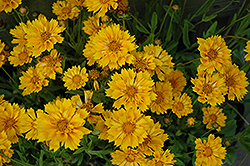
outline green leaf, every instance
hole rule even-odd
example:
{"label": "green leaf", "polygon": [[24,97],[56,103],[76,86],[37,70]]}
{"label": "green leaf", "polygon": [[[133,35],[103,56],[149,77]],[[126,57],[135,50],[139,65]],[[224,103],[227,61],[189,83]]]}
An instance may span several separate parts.
{"label": "green leaf", "polygon": [[210,27],[207,31],[204,37],[204,34],[203,37],[206,38],[210,36],[215,34],[218,22],[217,24],[217,21],[215,21]]}
{"label": "green leaf", "polygon": [[195,16],[197,16],[201,15],[206,12],[207,12],[210,7],[211,7],[215,0],[207,0],[198,10],[198,11]]}
{"label": "green leaf", "polygon": [[153,12],[151,20],[151,33],[153,33],[154,35],[155,30],[157,27],[157,20],[158,22],[157,17],[157,13],[155,12]]}
{"label": "green leaf", "polygon": [[226,121],[226,126],[221,128],[221,131],[218,133],[224,134],[226,136],[231,136],[235,134],[236,129],[237,125],[236,124],[236,120],[228,120],[230,121]]}
{"label": "green leaf", "polygon": [[87,149],[87,146],[83,146],[85,147],[78,148],[73,154],[73,155],[81,153]]}
{"label": "green leaf", "polygon": [[231,165],[233,164],[236,158],[235,150],[236,151],[240,148],[236,147],[229,147],[227,150],[227,152],[226,156],[225,161]]}
{"label": "green leaf", "polygon": [[209,16],[205,16],[205,15],[204,13],[202,20],[202,21],[207,22],[212,20],[213,19],[217,17],[217,14],[213,14]]}
{"label": "green leaf", "polygon": [[147,34],[149,34],[143,27],[136,25],[136,28],[141,32]]}
{"label": "green leaf", "polygon": [[176,159],[177,163],[176,161],[175,165],[180,166],[185,166],[185,165],[182,160],[181,160],[177,158]]}
{"label": "green leaf", "polygon": [[189,38],[189,33],[188,35],[189,29],[189,25],[187,20],[184,20],[183,36],[183,42],[186,47],[189,48],[190,44],[191,44]]}

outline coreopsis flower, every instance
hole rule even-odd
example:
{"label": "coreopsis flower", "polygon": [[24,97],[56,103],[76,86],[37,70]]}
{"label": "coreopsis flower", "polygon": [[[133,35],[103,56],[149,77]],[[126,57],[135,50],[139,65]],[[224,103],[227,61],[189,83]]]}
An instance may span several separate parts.
{"label": "coreopsis flower", "polygon": [[104,16],[107,11],[111,9],[111,7],[114,9],[116,9],[118,5],[117,0],[85,0],[85,4],[89,12],[93,11],[95,13],[100,17]]}
{"label": "coreopsis flower", "polygon": [[244,51],[248,53],[245,55],[245,61],[249,61],[250,59],[250,41],[248,41],[246,46],[245,47]]}
{"label": "coreopsis flower", "polygon": [[215,130],[220,131],[222,126],[223,128],[225,125],[225,121],[227,118],[224,114],[223,112],[222,114],[222,109],[221,109],[217,107],[209,107],[205,108],[206,107],[202,108],[203,114],[203,123],[206,124],[206,128],[209,129],[217,129]]}
{"label": "coreopsis flower", "polygon": [[15,67],[19,65],[21,66],[26,63],[31,63],[32,60],[31,55],[32,55],[32,51],[28,48],[25,46],[21,46],[19,45],[13,48],[13,51],[10,52],[10,57],[9,55],[8,60],[10,61],[10,65],[11,64]]}
{"label": "coreopsis flower", "polygon": [[152,91],[157,95],[155,100],[153,100],[150,106],[151,112],[155,112],[157,114],[162,114],[167,113],[167,109],[171,109],[172,107],[172,100],[173,96],[172,91],[172,87],[170,83],[171,82],[165,81],[167,82],[156,82],[155,87],[154,85]]}
{"label": "coreopsis flower", "polygon": [[25,110],[24,108],[20,108],[17,104],[5,103],[1,105],[0,106],[0,115],[1,113],[0,120],[0,132],[4,131],[7,135],[8,140],[10,140],[12,144],[13,143],[17,143],[18,141],[18,136],[16,135],[21,135],[22,137],[21,130],[22,126],[21,122],[25,120],[26,120],[24,114],[25,114]]}
{"label": "coreopsis flower", "polygon": [[48,86],[49,81],[41,74],[43,73],[38,72],[37,68],[30,66],[26,72],[22,72],[23,76],[19,77],[21,85],[19,85],[19,89],[22,89],[23,91],[22,95],[28,95],[34,92],[38,92],[42,90],[43,86]]}
{"label": "coreopsis flower", "polygon": [[100,30],[107,27],[107,25],[105,24],[100,23],[100,17],[97,15],[93,15],[95,16],[89,17],[87,18],[89,19],[83,22],[84,26],[82,29],[86,34],[90,35],[94,35],[100,31],[98,30]]}
{"label": "coreopsis flower", "polygon": [[155,157],[151,160],[148,160],[145,166],[150,166],[148,165],[157,166],[170,166],[175,165],[173,164],[177,161],[175,160],[174,159],[175,155],[169,152],[171,151],[168,149],[165,151],[164,151],[160,149],[159,149],[155,151],[153,155]]}
{"label": "coreopsis flower", "polygon": [[136,52],[135,50],[130,53],[134,56],[132,64],[133,64],[135,70],[138,72],[142,71],[142,72],[146,71],[150,73],[151,76],[153,76],[154,72],[155,67],[156,69],[155,58],[154,59],[153,55],[150,55],[144,52]]}
{"label": "coreopsis flower", "polygon": [[175,71],[173,68],[169,74],[165,74],[164,79],[165,83],[167,81],[171,83],[173,94],[173,95],[177,94],[183,90],[186,85],[187,82],[185,77],[184,77],[182,72],[180,70],[176,69]]}
{"label": "coreopsis flower", "polygon": [[2,67],[2,65],[6,62],[9,55],[9,52],[8,52],[4,50],[5,44],[1,42],[1,39],[0,41],[0,67]]}
{"label": "coreopsis flower", "polygon": [[89,60],[88,64],[93,66],[94,62],[95,62],[103,68],[107,66],[112,70],[114,69],[118,69],[123,65],[125,65],[125,62],[129,64],[131,64],[134,57],[128,52],[130,52],[136,49],[137,47],[134,41],[135,40],[135,36],[130,36],[128,31],[122,31],[120,25],[114,24],[112,25],[107,27],[100,30],[99,31],[98,33],[93,36],[91,36],[90,40],[86,45],[84,50],[83,51],[83,55]]}
{"label": "coreopsis flower", "polygon": [[196,121],[195,118],[191,117],[188,117],[187,122],[188,125],[193,126],[194,125]]}
{"label": "coreopsis flower", "polygon": [[57,14],[57,19],[60,20],[64,20],[71,19],[73,20],[79,16],[79,13],[80,11],[75,4],[72,3],[67,0],[62,0],[64,1],[57,0],[59,1],[54,2],[52,6],[52,11],[56,16]]}
{"label": "coreopsis flower", "polygon": [[86,7],[85,2],[85,0],[69,0],[67,1],[77,6],[82,7]]}
{"label": "coreopsis flower", "polygon": [[224,94],[225,94],[227,90],[226,85],[224,80],[218,73],[210,74],[203,73],[198,76],[198,78],[193,79],[192,77],[191,82],[194,84],[193,91],[200,95],[198,98],[198,101],[202,103],[206,103],[213,105],[211,106],[216,106],[216,104],[220,104],[224,102],[225,101]]}
{"label": "coreopsis flower", "polygon": [[104,118],[99,119],[95,127],[95,130],[97,130],[101,132],[98,136],[98,138],[103,140],[107,140],[108,136],[108,132],[107,132],[109,129],[110,128],[106,125],[105,124],[106,119],[111,118],[112,114],[113,113],[109,110],[104,111],[102,113],[102,117]]}
{"label": "coreopsis flower", "polygon": [[62,80],[65,82],[64,86],[69,90],[75,90],[85,86],[85,85],[88,80],[88,73],[86,73],[86,68],[82,68],[79,66],[73,66],[72,68],[68,68],[68,69],[65,73],[64,71],[64,76]]}
{"label": "coreopsis flower", "polygon": [[60,26],[59,25],[58,21],[54,19],[51,19],[49,22],[45,16],[40,14],[38,17],[38,19],[33,20],[31,25],[27,30],[27,34],[26,36],[27,42],[26,46],[32,48],[33,55],[34,57],[38,57],[42,52],[46,50],[50,51],[54,46],[54,44],[58,43],[62,43],[62,42],[64,38],[59,35],[59,33],[63,32],[65,29],[64,27]]}
{"label": "coreopsis flower", "polygon": [[[81,118],[79,113],[77,111],[76,113],[76,108],[72,106],[71,100],[62,98],[61,100],[60,98],[56,100],[45,105],[45,112],[47,112],[47,114],[41,114],[39,118],[37,119],[37,123],[38,137],[39,141],[45,141],[49,142],[49,148],[50,150],[54,149],[54,151],[59,150],[60,146],[64,146],[65,148],[69,148],[72,150],[76,149],[80,142],[80,139],[82,139],[83,135],[89,134],[91,131],[84,127],[83,126],[85,123],[85,119]],[[86,111],[85,114],[85,118],[86,118],[88,114]]]}
{"label": "coreopsis flower", "polygon": [[180,92],[178,95],[174,96],[174,99],[172,107],[172,112],[176,114],[178,117],[179,118],[183,117],[181,116],[186,116],[191,113],[193,112],[192,106],[192,102],[191,97],[188,96],[187,93],[183,93],[182,96]]}
{"label": "coreopsis flower", "polygon": [[111,157],[113,158],[111,161],[113,165],[128,166],[138,166],[142,165],[145,161],[144,162],[145,155],[144,155],[140,152],[136,150],[129,148],[128,149],[120,150],[116,150],[116,151],[111,153]]}
{"label": "coreopsis flower", "polygon": [[138,148],[137,150],[142,152],[143,153],[147,155],[152,155],[153,151],[156,151],[160,149],[164,146],[164,142],[168,139],[168,134],[164,134],[164,130],[159,127],[161,127],[159,123],[160,122],[154,123],[153,121],[149,124],[149,128],[147,128],[146,133],[147,131],[147,136],[142,143],[140,143]]}
{"label": "coreopsis flower", "polygon": [[0,105],[2,105],[6,103],[8,103],[8,101],[4,100],[4,94],[3,94],[1,95],[0,96]]}
{"label": "coreopsis flower", "polygon": [[0,0],[0,14],[2,11],[6,11],[4,12],[8,13],[12,12],[12,10],[17,8],[22,2],[22,0]]}
{"label": "coreopsis flower", "polygon": [[128,0],[118,0],[117,3],[118,1],[118,6],[117,11],[120,12],[118,11],[127,12],[129,11],[129,4]]}
{"label": "coreopsis flower", "polygon": [[199,45],[198,50],[200,51],[201,59],[200,58],[201,63],[199,67],[201,71],[202,70],[206,70],[210,75],[213,71],[218,70],[219,72],[222,70],[222,66],[226,65],[231,64],[231,51],[226,45],[226,43],[224,39],[220,36],[216,35],[217,36],[213,36],[206,39],[198,38],[198,42],[197,42]]}
{"label": "coreopsis flower", "polygon": [[223,164],[222,159],[224,159],[226,155],[226,148],[221,146],[223,145],[221,144],[222,140],[220,137],[214,138],[216,137],[212,134],[209,134],[207,141],[205,138],[202,142],[201,138],[196,139],[195,141],[196,147],[195,145],[196,153],[196,158],[195,165],[198,166],[220,166]]}
{"label": "coreopsis flower", "polygon": [[[1,131],[0,134],[0,151],[5,155],[10,158],[11,158],[14,153],[14,152],[11,148],[10,150],[11,146],[11,142],[7,139],[7,136],[5,132],[3,131]],[[1,166],[5,163],[9,163],[11,160],[7,158],[1,154],[0,155],[0,164]]]}
{"label": "coreopsis flower", "polygon": [[23,46],[27,43],[27,39],[26,36],[28,28],[31,26],[31,22],[29,21],[28,20],[26,24],[22,22],[15,26],[15,28],[10,30],[10,34],[13,35],[14,38],[13,39],[11,42],[14,44],[18,44],[19,46]]}
{"label": "coreopsis flower", "polygon": [[38,70],[40,72],[47,78],[55,79],[56,77],[56,72],[62,74],[63,72],[63,70],[61,66],[62,58],[56,49],[53,49],[50,54],[50,55],[42,57],[42,61],[41,61],[37,63],[36,67]]}
{"label": "coreopsis flower", "polygon": [[141,72],[137,73],[135,72],[131,69],[125,70],[127,69],[122,69],[120,74],[116,73],[110,77],[113,80],[108,83],[110,89],[106,89],[106,95],[116,100],[113,105],[113,107],[118,108],[120,108],[123,104],[126,108],[124,109],[135,108],[139,107],[139,110],[144,111],[150,106],[151,102],[151,101],[156,99],[156,94],[151,91],[154,84],[153,80],[151,78],[149,73],[147,72]]}
{"label": "coreopsis flower", "polygon": [[174,64],[174,63],[171,62],[172,58],[165,50],[163,50],[161,46],[155,46],[152,44],[148,45],[143,47],[143,48],[146,53],[150,55],[153,55],[155,59],[154,59],[156,66],[154,70],[160,80],[162,81],[164,80],[164,76],[165,74],[169,74],[172,70],[171,70]]}
{"label": "coreopsis flower", "polygon": [[109,128],[107,132],[108,134],[107,138],[110,142],[114,141],[116,146],[121,146],[121,149],[125,149],[128,147],[136,147],[145,140],[143,139],[148,137],[147,136],[147,132],[146,131],[149,126],[149,122],[153,121],[149,116],[145,116],[136,109],[134,108],[127,109],[129,110],[119,109],[118,111],[114,111],[111,116],[111,118],[106,119],[105,123],[104,124]]}
{"label": "coreopsis flower", "polygon": [[231,100],[235,100],[235,96],[239,102],[239,100],[240,100],[247,94],[248,90],[246,89],[249,83],[247,80],[246,74],[244,71],[240,71],[237,65],[235,64],[231,65],[229,65],[224,67],[224,70],[222,74],[221,74],[225,81],[226,86],[228,90],[228,99]]}
{"label": "coreopsis flower", "polygon": [[[71,97],[72,104],[76,107],[77,111],[80,115],[82,117],[85,116],[85,112],[87,112],[89,113],[87,117],[86,117],[89,123],[92,124],[96,124],[100,118],[97,114],[99,114],[103,112],[104,111],[103,107],[103,103],[100,103],[95,106],[94,105],[91,101],[91,99],[93,95],[93,91],[87,90],[88,91],[84,91],[85,101],[85,103],[83,103],[79,95],[75,95]],[[82,115],[83,113],[83,116]]]}

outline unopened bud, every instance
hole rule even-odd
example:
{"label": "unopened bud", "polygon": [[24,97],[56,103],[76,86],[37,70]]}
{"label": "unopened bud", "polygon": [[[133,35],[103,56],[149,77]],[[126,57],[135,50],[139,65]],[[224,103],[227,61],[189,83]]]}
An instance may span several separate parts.
{"label": "unopened bud", "polygon": [[19,11],[22,15],[26,15],[28,11],[27,7],[21,7],[19,10]]}
{"label": "unopened bud", "polygon": [[109,20],[109,16],[105,15],[106,16],[101,17],[101,21],[104,23],[108,22]]}
{"label": "unopened bud", "polygon": [[10,46],[9,45],[5,45],[4,49],[5,51],[9,51],[10,50]]}
{"label": "unopened bud", "polygon": [[102,78],[108,78],[109,74],[108,71],[104,70],[100,73]]}
{"label": "unopened bud", "polygon": [[212,126],[215,130],[216,129],[220,126],[215,122],[213,124],[212,122]]}
{"label": "unopened bud", "polygon": [[163,120],[166,125],[167,123],[167,125],[171,123],[171,118],[169,117],[165,117]]}
{"label": "unopened bud", "polygon": [[154,44],[159,45],[162,43],[160,39],[155,39],[154,42]]}
{"label": "unopened bud", "polygon": [[66,27],[67,25],[66,21],[64,20],[59,20],[59,26],[62,27]]}
{"label": "unopened bud", "polygon": [[37,18],[39,14],[38,12],[33,12],[32,15],[32,17]]}
{"label": "unopened bud", "polygon": [[230,146],[231,144],[229,140],[225,140],[224,142],[225,146]]}
{"label": "unopened bud", "polygon": [[179,10],[179,6],[177,5],[173,5],[172,8],[174,11],[178,11]]}
{"label": "unopened bud", "polygon": [[95,91],[98,91],[100,89],[99,84],[97,80],[94,80],[94,84],[93,82]]}
{"label": "unopened bud", "polygon": [[124,13],[124,12],[120,10],[119,12],[118,10],[118,14],[121,15]]}

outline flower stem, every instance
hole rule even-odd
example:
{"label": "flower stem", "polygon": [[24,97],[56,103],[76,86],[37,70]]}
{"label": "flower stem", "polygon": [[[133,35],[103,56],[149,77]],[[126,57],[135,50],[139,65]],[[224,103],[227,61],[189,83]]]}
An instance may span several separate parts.
{"label": "flower stem", "polygon": [[151,33],[144,27],[142,23],[140,23],[140,22],[136,17],[131,14],[131,15],[136,22],[149,34]]}
{"label": "flower stem", "polygon": [[234,36],[228,35],[223,37],[224,38],[235,38],[242,39],[248,41],[248,39],[240,36]]}
{"label": "flower stem", "polygon": [[194,19],[199,11],[200,13],[200,10],[211,0],[207,0],[195,13],[191,18],[189,21],[191,22],[193,19],[193,17]]}
{"label": "flower stem", "polygon": [[191,154],[195,153],[195,151],[191,151],[193,152],[189,152],[182,154],[176,154],[176,157],[180,157]]}
{"label": "flower stem", "polygon": [[209,133],[211,133],[209,132],[213,130],[211,129],[205,133],[201,136],[201,138],[208,134]]}
{"label": "flower stem", "polygon": [[17,12],[15,8],[14,10],[15,12],[18,16],[21,22],[23,22],[22,18],[21,17],[18,12],[18,10]]}
{"label": "flower stem", "polygon": [[18,85],[15,81],[9,74],[3,67],[1,67],[6,74],[13,82],[14,83],[17,85]]}
{"label": "flower stem", "polygon": [[240,114],[236,108],[231,105],[232,104],[227,103],[227,105],[228,105],[238,114],[247,125],[249,125],[249,122]]}
{"label": "flower stem", "polygon": [[18,164],[18,165],[29,166],[33,166],[27,163],[22,161],[18,161],[11,158],[10,158],[0,151],[0,154],[12,161]]}
{"label": "flower stem", "polygon": [[184,66],[195,61],[199,60],[201,58],[197,58],[195,59],[194,59],[188,62],[182,64],[181,62],[181,64],[177,64],[176,67],[183,66]]}
{"label": "flower stem", "polygon": [[241,166],[242,164],[245,160],[248,155],[247,153],[241,162],[238,166]]}

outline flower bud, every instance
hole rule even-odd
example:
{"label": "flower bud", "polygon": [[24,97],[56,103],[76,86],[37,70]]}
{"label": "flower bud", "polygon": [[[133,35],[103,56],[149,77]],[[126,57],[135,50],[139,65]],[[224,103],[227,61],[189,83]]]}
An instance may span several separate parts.
{"label": "flower bud", "polygon": [[19,11],[22,15],[26,15],[28,12],[28,8],[26,7],[20,7]]}
{"label": "flower bud", "polygon": [[224,143],[225,146],[230,146],[231,144],[229,140],[225,140]]}
{"label": "flower bud", "polygon": [[109,21],[109,16],[105,15],[102,17],[101,16],[101,20],[104,24],[105,23]]}
{"label": "flower bud", "polygon": [[170,124],[171,122],[171,118],[169,117],[165,117],[163,120],[166,125]]}
{"label": "flower bud", "polygon": [[38,12],[33,12],[32,15],[32,17],[37,18],[39,14]]}
{"label": "flower bud", "polygon": [[97,80],[94,80],[94,84],[93,82],[95,91],[98,91],[100,89],[99,84]]}
{"label": "flower bud", "polygon": [[177,5],[173,5],[172,8],[174,11],[178,11],[179,10],[179,6]]}
{"label": "flower bud", "polygon": [[155,39],[154,42],[154,44],[159,45],[162,43],[160,39]]}
{"label": "flower bud", "polygon": [[5,45],[4,49],[5,51],[9,51],[10,50],[10,46],[9,45]]}
{"label": "flower bud", "polygon": [[187,120],[187,124],[191,126],[194,125],[195,121],[196,120],[192,117],[189,117]]}
{"label": "flower bud", "polygon": [[59,20],[59,26],[62,27],[66,27],[67,25],[66,21],[64,20]]}

